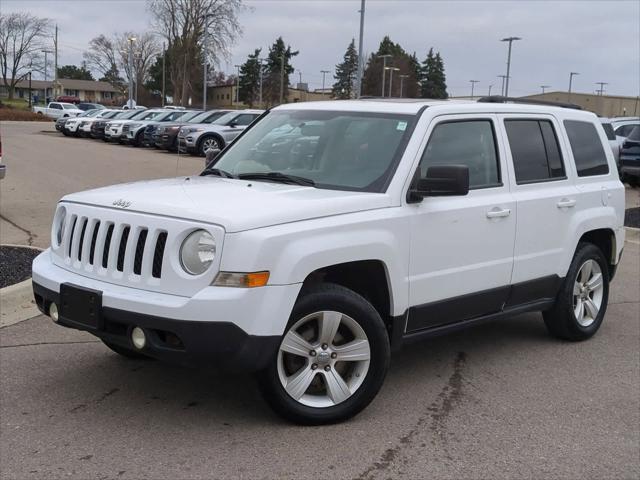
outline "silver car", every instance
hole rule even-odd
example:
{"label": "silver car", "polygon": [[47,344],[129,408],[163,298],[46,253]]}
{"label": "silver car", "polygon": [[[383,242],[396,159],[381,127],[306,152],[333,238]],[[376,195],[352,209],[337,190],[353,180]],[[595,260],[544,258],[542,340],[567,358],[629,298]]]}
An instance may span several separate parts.
{"label": "silver car", "polygon": [[204,124],[186,125],[181,128],[178,135],[178,148],[181,153],[188,152],[195,155],[206,156],[207,152],[211,150],[222,150],[225,146],[236,138],[240,133],[263,113],[263,110],[248,110],[232,111],[220,117],[216,120],[209,124]]}

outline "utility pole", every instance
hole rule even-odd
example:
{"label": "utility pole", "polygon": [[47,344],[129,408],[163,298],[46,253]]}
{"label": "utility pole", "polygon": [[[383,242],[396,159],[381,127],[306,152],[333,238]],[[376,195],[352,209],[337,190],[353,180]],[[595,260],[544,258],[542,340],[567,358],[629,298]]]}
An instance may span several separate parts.
{"label": "utility pole", "polygon": [[506,75],[499,75],[496,77],[501,78],[502,81],[501,86],[501,96],[506,96],[504,95],[504,91]]}
{"label": "utility pole", "polygon": [[208,31],[209,19],[212,15],[208,12],[205,16],[204,30],[203,35],[203,110],[206,111],[207,97],[207,60],[208,38]]}
{"label": "utility pole", "polygon": [[572,79],[574,75],[579,75],[579,73],[577,72],[570,72],[569,84],[568,93],[568,99],[569,103],[571,101],[572,83]]}
{"label": "utility pole", "polygon": [[480,83],[479,82],[478,80],[469,80],[469,81],[471,84],[471,100],[475,99],[474,98],[474,87],[476,83]]}
{"label": "utility pole", "polygon": [[400,69],[396,67],[386,67],[385,69],[390,71],[390,75],[389,92],[389,98],[393,97],[392,96],[392,86],[393,72],[395,71],[399,71]]}
{"label": "utility pole", "polygon": [[509,44],[508,48],[507,67],[506,77],[505,92],[503,96],[508,97],[509,90],[510,72],[511,54],[513,41],[523,40],[519,37],[511,36],[513,37],[509,37],[501,39],[502,42],[508,42]]}
{"label": "utility pole", "polygon": [[45,58],[44,79],[45,83],[44,92],[44,100],[43,98],[44,103],[46,103],[48,95],[48,85],[47,87],[46,83],[48,80],[48,59],[47,55],[53,53],[53,51],[49,49],[45,49],[41,51],[45,54]]}
{"label": "utility pole", "polygon": [[283,104],[284,96],[284,55],[283,53],[280,57],[281,63],[281,70],[280,95],[280,104]]}
{"label": "utility pole", "polygon": [[545,91],[546,89],[552,87],[548,85],[541,85],[540,87],[542,91],[542,94],[545,94]]}
{"label": "utility pole", "polygon": [[409,77],[409,75],[400,75],[400,98],[403,98],[403,87],[404,79]]}
{"label": "utility pole", "polygon": [[166,51],[165,44],[163,41],[163,48],[162,69],[162,106],[164,107],[166,103],[166,65],[165,67]]}
{"label": "utility pole", "polygon": [[31,110],[32,106],[32,72],[30,69],[29,74],[29,110]]}
{"label": "utility pole", "polygon": [[606,82],[594,82],[598,85],[600,85],[600,89],[596,91],[600,92],[599,93],[599,96],[602,96],[604,92],[604,85],[608,85],[608,83]]}
{"label": "utility pole", "polygon": [[365,7],[365,0],[361,0],[360,17],[359,43],[358,56],[358,67],[356,85],[356,98],[360,98],[362,89],[362,85],[363,65],[364,67],[363,58],[363,39],[364,29]]}
{"label": "utility pole", "polygon": [[55,29],[54,46],[55,54],[54,59],[55,57],[54,66],[54,97],[56,96],[58,83],[58,27],[56,23]]}
{"label": "utility pole", "polygon": [[391,58],[393,56],[389,54],[385,54],[387,55],[379,55],[378,58],[383,58],[382,80],[382,91],[381,95],[384,99],[385,93],[385,86],[386,66],[387,58]]}
{"label": "utility pole", "polygon": [[321,70],[322,76],[323,76],[322,83],[322,94],[325,95],[325,76],[328,72],[329,73],[331,72],[327,70]]}
{"label": "utility pole", "polygon": [[488,90],[488,94],[489,98],[491,96],[491,92],[493,85],[494,84],[490,84]]}
{"label": "utility pole", "polygon": [[302,71],[300,70],[298,70],[299,78],[299,84],[302,84]]}
{"label": "utility pole", "polygon": [[240,69],[241,65],[237,64],[233,66],[235,66],[237,70],[236,87],[236,104],[239,104],[239,89],[240,73]]}

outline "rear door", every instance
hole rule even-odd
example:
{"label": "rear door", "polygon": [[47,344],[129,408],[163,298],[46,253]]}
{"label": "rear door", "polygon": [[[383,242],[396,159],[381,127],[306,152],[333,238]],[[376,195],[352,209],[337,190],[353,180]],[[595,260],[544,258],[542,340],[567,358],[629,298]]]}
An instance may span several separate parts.
{"label": "rear door", "polygon": [[425,177],[428,167],[436,165],[459,164],[468,165],[470,172],[470,192],[465,196],[426,197],[419,203],[409,206],[415,210],[411,216],[410,275],[410,305],[407,332],[436,327],[500,311],[508,295],[512,267],[516,220],[514,199],[509,191],[503,152],[496,130],[497,116],[490,114],[477,115],[449,115],[437,117],[432,123],[419,165],[419,175]]}
{"label": "rear door", "polygon": [[513,167],[510,171],[511,190],[516,201],[517,215],[517,224],[511,294],[506,306],[514,306],[554,297],[562,275],[562,266],[566,264],[567,255],[572,256],[567,250],[573,243],[572,218],[580,207],[579,193],[572,179],[574,175],[567,152],[563,145],[560,124],[552,115],[500,115],[508,156]]}

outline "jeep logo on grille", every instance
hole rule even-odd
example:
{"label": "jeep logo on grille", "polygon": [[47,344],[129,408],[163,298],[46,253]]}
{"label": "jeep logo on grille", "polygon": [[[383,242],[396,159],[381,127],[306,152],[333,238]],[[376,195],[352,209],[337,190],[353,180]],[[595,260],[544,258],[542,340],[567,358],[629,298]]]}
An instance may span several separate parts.
{"label": "jeep logo on grille", "polygon": [[123,208],[127,208],[132,204],[130,203],[132,202],[121,199],[117,199],[119,200],[115,200],[112,204],[114,206]]}

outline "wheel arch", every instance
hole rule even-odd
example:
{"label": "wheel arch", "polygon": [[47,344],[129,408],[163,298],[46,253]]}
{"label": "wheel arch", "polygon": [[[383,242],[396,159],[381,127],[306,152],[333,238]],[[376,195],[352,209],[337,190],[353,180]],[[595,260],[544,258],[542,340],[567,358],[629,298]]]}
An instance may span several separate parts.
{"label": "wheel arch", "polygon": [[610,277],[617,262],[617,243],[616,236],[613,230],[609,228],[598,228],[583,233],[578,242],[578,246],[581,243],[591,243],[600,249],[607,261]]}
{"label": "wheel arch", "polygon": [[203,141],[208,138],[214,138],[218,139],[221,143],[221,147],[224,148],[226,144],[223,137],[219,134],[215,132],[205,132],[207,133],[202,134],[198,140],[197,145],[197,150],[199,154],[200,152],[201,146]]}

